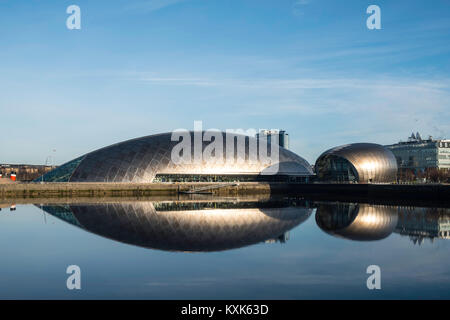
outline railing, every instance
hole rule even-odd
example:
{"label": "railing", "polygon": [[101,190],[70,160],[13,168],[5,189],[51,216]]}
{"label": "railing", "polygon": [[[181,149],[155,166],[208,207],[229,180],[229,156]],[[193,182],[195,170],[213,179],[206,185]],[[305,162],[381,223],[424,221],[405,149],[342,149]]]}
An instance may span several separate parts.
{"label": "railing", "polygon": [[[211,185],[197,188],[193,188],[187,191],[179,191],[179,193],[188,194],[203,193],[207,193],[206,191],[208,191],[220,188],[233,186],[237,186],[240,184],[238,183],[222,183],[224,184],[215,185]],[[208,192],[208,193],[212,193],[213,192]]]}

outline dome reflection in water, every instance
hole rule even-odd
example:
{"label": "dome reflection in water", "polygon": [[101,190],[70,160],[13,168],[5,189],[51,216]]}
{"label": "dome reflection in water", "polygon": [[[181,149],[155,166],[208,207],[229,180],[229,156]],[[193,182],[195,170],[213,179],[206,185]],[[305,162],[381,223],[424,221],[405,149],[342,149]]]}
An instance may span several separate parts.
{"label": "dome reflection in water", "polygon": [[398,206],[375,205],[359,203],[322,203],[317,205],[316,220],[318,226],[325,232],[338,237],[354,240],[363,241],[380,240],[389,236],[396,228],[398,221]]}
{"label": "dome reflection in water", "polygon": [[283,241],[286,232],[307,220],[313,211],[305,201],[280,200],[276,201],[220,201],[206,200],[204,201],[141,201],[92,204],[46,205],[41,207],[44,211],[65,221],[91,232],[110,239],[142,247],[173,251],[218,251],[242,247],[266,241],[277,240]]}

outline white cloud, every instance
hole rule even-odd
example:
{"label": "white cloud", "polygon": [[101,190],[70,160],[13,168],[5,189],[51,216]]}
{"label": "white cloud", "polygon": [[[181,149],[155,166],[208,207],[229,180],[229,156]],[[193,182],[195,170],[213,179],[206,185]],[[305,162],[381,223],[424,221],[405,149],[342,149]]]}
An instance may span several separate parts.
{"label": "white cloud", "polygon": [[137,3],[133,4],[128,7],[128,9],[134,10],[138,10],[145,13],[153,12],[172,5],[185,1],[186,0],[148,0],[146,1],[141,1]]}
{"label": "white cloud", "polygon": [[299,16],[303,15],[303,7],[311,2],[309,1],[311,0],[297,0],[293,3],[292,7],[292,10],[294,15]]}
{"label": "white cloud", "polygon": [[[233,104],[218,113],[224,115],[254,118],[270,117],[275,112],[291,118],[307,119],[318,124],[331,119],[349,119],[342,123],[333,123],[335,133],[332,139],[340,140],[365,139],[389,143],[397,141],[406,132],[419,131],[425,135],[431,134],[437,137],[450,136],[450,127],[448,120],[450,116],[450,79],[444,78],[432,80],[414,77],[380,76],[373,79],[350,77],[340,77],[273,79],[218,78],[197,76],[179,77],[144,77],[141,80],[152,85],[190,87],[192,91],[201,90],[203,96],[211,95],[213,101],[217,99],[215,95],[218,91],[224,98],[233,97]],[[317,135],[329,136],[328,130],[318,130]]]}

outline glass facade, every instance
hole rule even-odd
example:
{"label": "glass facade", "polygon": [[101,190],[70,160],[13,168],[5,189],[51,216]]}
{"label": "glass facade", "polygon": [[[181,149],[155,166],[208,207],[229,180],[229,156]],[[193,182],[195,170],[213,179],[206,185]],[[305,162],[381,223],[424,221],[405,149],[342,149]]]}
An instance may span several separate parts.
{"label": "glass facade", "polygon": [[327,157],[324,157],[318,161],[316,165],[316,169],[318,173],[318,179],[322,181],[345,182],[358,182],[357,174],[354,167],[351,164],[351,163],[343,158],[335,156],[331,156]]}
{"label": "glass facade", "polygon": [[72,212],[69,205],[46,205],[41,207],[41,209],[50,214],[58,218],[78,227],[82,227]]}
{"label": "glass facade", "polygon": [[231,175],[233,174],[225,175],[210,175],[174,174],[157,174],[152,182],[263,182],[282,182],[301,183],[305,183],[309,182],[310,178],[309,176],[281,175]]}
{"label": "glass facade", "polygon": [[41,177],[33,181],[36,182],[69,182],[71,178],[72,175],[78,166],[83,160],[85,156],[82,156],[67,163],[62,165],[59,167],[47,173]]}

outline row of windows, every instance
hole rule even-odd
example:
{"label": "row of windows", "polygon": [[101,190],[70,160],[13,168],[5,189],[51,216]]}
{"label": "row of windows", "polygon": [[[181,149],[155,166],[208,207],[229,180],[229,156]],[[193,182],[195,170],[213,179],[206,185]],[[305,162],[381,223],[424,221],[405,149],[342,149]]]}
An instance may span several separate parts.
{"label": "row of windows", "polygon": [[393,150],[394,153],[405,153],[403,154],[412,153],[416,153],[427,154],[434,155],[437,153],[437,149],[408,149],[406,150]]}
{"label": "row of windows", "polygon": [[398,162],[399,163],[423,161],[432,162],[436,161],[436,159],[450,159],[450,155],[439,155],[438,158],[434,157],[429,157],[423,158],[425,157],[420,157],[410,156],[406,158],[408,159],[404,159],[400,156],[396,157]]}
{"label": "row of windows", "polygon": [[435,150],[438,148],[450,148],[450,142],[439,142],[439,143],[431,145],[406,145],[392,146],[388,147],[392,150],[401,151],[406,151],[410,152],[415,151],[424,152],[425,150],[430,151]]}
{"label": "row of windows", "polygon": [[319,180],[324,181],[350,182],[357,182],[357,175],[350,163],[346,160],[342,158],[334,156],[330,156],[322,159],[317,162],[316,172],[317,172]]}
{"label": "row of windows", "polygon": [[285,182],[302,183],[306,183],[310,181],[310,176],[299,176],[277,175],[219,175],[197,174],[157,174],[152,182]]}
{"label": "row of windows", "polygon": [[180,211],[193,210],[216,209],[230,209],[235,208],[235,209],[258,208],[279,208],[290,207],[294,206],[305,207],[310,207],[310,203],[306,200],[300,199],[283,199],[281,200],[271,200],[268,202],[247,202],[243,201],[235,202],[189,202],[153,202],[153,205],[156,210],[160,212],[165,211]]}

